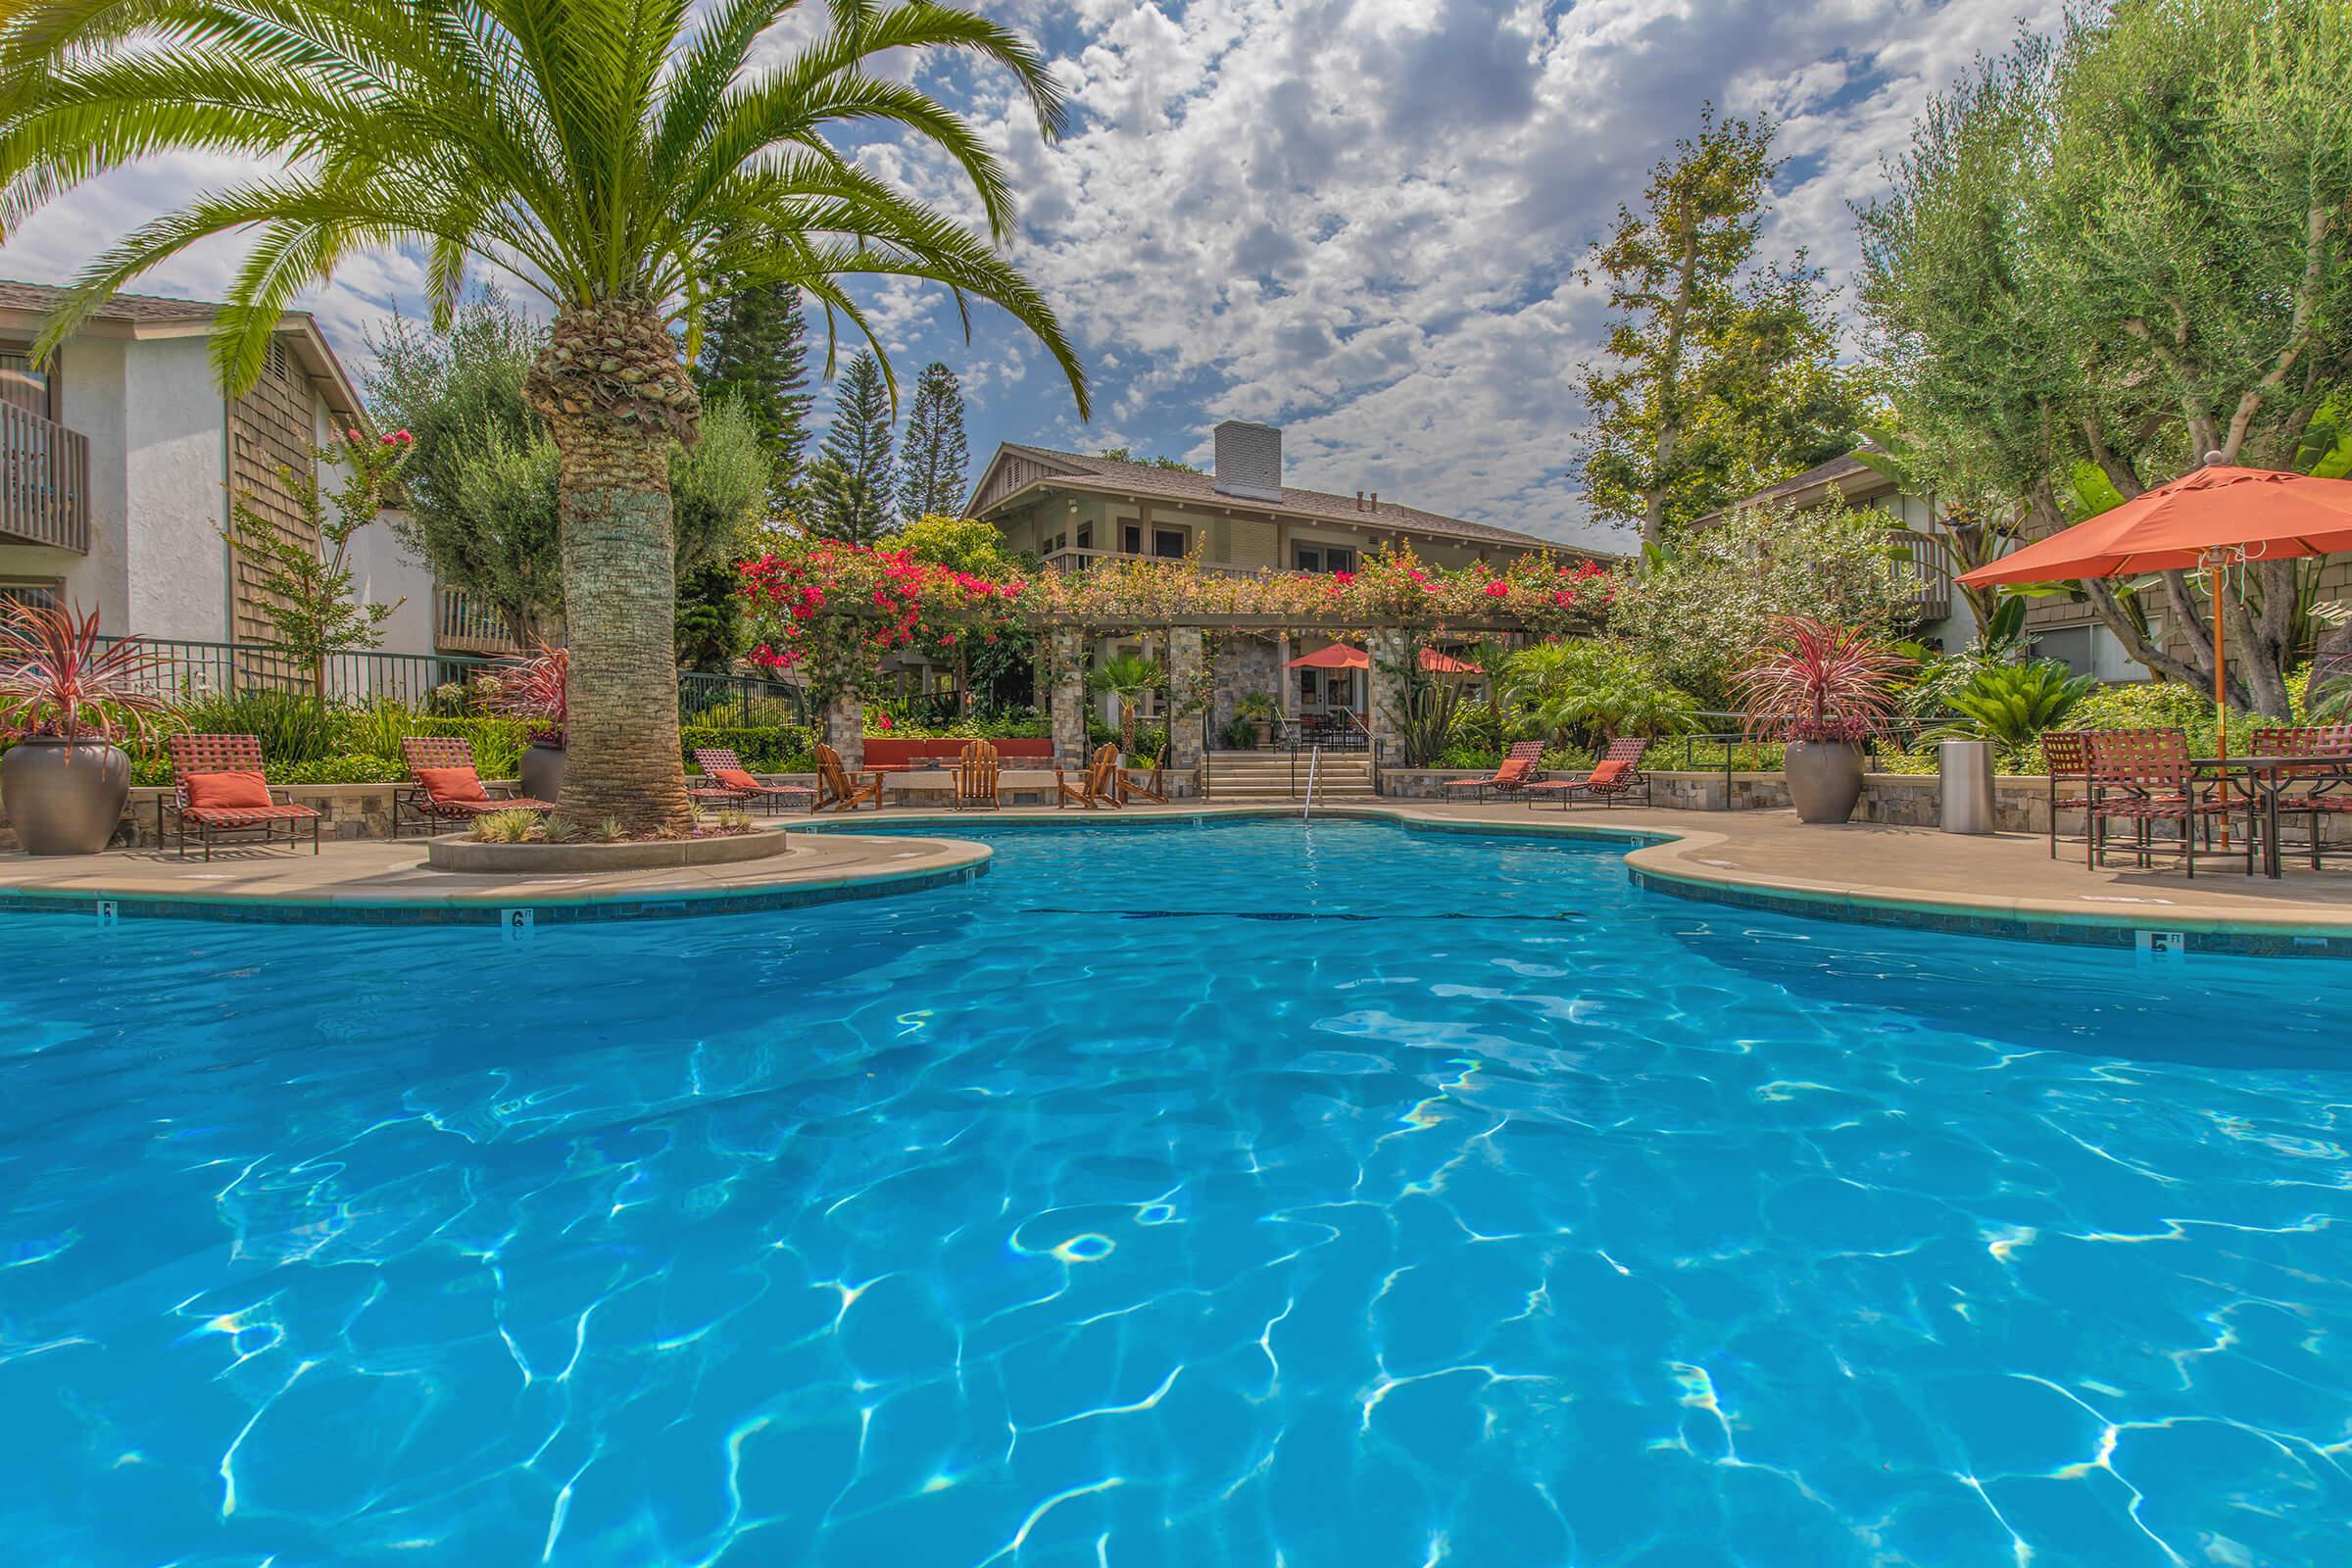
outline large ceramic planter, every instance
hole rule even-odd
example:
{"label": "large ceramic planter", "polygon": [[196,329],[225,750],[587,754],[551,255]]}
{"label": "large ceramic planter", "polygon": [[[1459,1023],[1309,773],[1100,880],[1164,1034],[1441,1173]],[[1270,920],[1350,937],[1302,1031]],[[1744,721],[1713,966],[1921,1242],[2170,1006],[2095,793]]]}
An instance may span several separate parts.
{"label": "large ceramic planter", "polygon": [[33,855],[86,855],[104,851],[121,822],[130,784],[129,759],[119,749],[102,741],[29,737],[11,748],[0,760],[0,803],[23,849]]}
{"label": "large ceramic planter", "polygon": [[551,802],[559,800],[564,771],[565,752],[563,748],[533,745],[521,753],[518,764],[519,794],[529,799]]}
{"label": "large ceramic planter", "polygon": [[1849,819],[1864,786],[1863,753],[1858,746],[1843,743],[1792,742],[1786,747],[1784,770],[1790,798],[1801,822],[1841,824]]}

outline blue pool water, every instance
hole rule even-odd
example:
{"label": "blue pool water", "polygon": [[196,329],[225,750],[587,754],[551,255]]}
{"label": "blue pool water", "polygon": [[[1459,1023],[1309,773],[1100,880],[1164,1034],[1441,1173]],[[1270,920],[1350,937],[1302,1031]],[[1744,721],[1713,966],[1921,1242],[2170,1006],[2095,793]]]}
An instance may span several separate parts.
{"label": "blue pool water", "polygon": [[0,1535],[12,1563],[66,1565],[463,1564],[1387,1568],[1455,1565],[2323,1564],[2352,1561],[2352,979],[2333,963],[2207,959],[2146,973],[2130,956],[1751,915],[1630,890],[1615,849],[1290,820],[1201,827],[992,828],[993,874],[933,893],[740,918],[552,927],[514,947],[486,932],[7,918],[0,1007]]}

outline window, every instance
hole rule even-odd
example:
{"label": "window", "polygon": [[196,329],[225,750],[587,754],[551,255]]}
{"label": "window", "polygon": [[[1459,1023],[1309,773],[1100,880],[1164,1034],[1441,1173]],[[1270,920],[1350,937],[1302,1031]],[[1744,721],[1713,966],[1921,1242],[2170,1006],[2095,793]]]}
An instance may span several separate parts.
{"label": "window", "polygon": [[1312,668],[1299,670],[1299,695],[1302,705],[1312,707],[1320,704],[1320,672]]}
{"label": "window", "polygon": [[1091,525],[1080,527],[1077,532],[1076,547],[1081,550],[1092,549],[1092,534]]}
{"label": "window", "polygon": [[54,418],[52,365],[48,369],[35,368],[24,346],[0,347],[0,404],[24,411],[43,418]]}
{"label": "window", "polygon": [[1352,548],[1339,547],[1327,547],[1324,552],[1324,569],[1335,572],[1355,570],[1356,553]]}
{"label": "window", "polygon": [[2072,674],[2096,674],[2094,629],[2086,625],[2045,631],[2032,637],[2032,651],[2034,657],[2057,660],[2067,665]]}
{"label": "window", "polygon": [[1121,536],[1121,551],[1129,555],[1139,555],[1143,554],[1142,529],[1138,523],[1123,524]]}
{"label": "window", "polygon": [[1340,571],[1355,570],[1356,551],[1349,547],[1294,545],[1295,567],[1303,572]]}
{"label": "window", "polygon": [[1153,556],[1165,559],[1181,559],[1186,553],[1186,537],[1183,530],[1160,528],[1153,531]]}
{"label": "window", "polygon": [[61,584],[54,579],[42,581],[15,580],[0,580],[0,607],[23,605],[43,608],[55,608],[60,602]]}
{"label": "window", "polygon": [[1298,570],[1308,572],[1319,572],[1322,568],[1322,557],[1319,548],[1303,546],[1295,546],[1295,564]]}

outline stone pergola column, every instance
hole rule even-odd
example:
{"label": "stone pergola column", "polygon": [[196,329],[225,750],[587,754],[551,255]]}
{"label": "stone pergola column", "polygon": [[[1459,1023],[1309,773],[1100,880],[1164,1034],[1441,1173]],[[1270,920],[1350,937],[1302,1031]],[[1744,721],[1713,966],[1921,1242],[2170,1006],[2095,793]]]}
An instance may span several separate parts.
{"label": "stone pergola column", "polygon": [[1397,742],[1400,730],[1399,704],[1402,696],[1398,674],[1408,654],[1406,634],[1394,628],[1368,631],[1365,645],[1371,667],[1366,672],[1367,709],[1366,721],[1376,749],[1386,743],[1390,752],[1386,760],[1401,766],[1402,757]]}
{"label": "stone pergola column", "polygon": [[1052,736],[1056,758],[1066,767],[1083,767],[1087,757],[1086,696],[1083,665],[1084,636],[1077,631],[1056,631],[1052,634],[1053,671],[1051,706]]}
{"label": "stone pergola column", "polygon": [[856,772],[863,766],[863,711],[861,699],[853,692],[846,692],[830,699],[824,707],[821,723],[822,738],[841,758],[845,770]]}
{"label": "stone pergola column", "polygon": [[1290,631],[1286,630],[1278,634],[1276,641],[1276,695],[1282,716],[1295,723],[1300,715],[1299,680],[1287,666],[1296,654],[1294,638]]}
{"label": "stone pergola column", "polygon": [[1190,782],[1190,793],[1199,794],[1199,773],[1205,760],[1204,726],[1209,716],[1206,706],[1195,710],[1187,706],[1196,698],[1205,706],[1211,696],[1201,687],[1205,663],[1205,631],[1194,628],[1170,628],[1166,635],[1169,683],[1174,699],[1170,709],[1168,769],[1171,778]]}

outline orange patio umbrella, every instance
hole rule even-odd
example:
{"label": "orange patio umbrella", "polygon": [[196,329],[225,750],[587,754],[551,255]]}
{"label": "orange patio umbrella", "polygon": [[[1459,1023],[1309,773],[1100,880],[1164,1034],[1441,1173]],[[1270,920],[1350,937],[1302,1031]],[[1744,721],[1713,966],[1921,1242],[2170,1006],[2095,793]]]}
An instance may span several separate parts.
{"label": "orange patio umbrella", "polygon": [[2215,465],[2203,467],[1957,578],[1965,586],[2010,585],[2175,570],[2206,570],[2211,582],[2216,705],[2223,721],[2222,750],[2227,752],[2222,576],[2230,566],[2252,561],[2289,559],[2352,551],[2352,480],[2327,479],[2287,472]]}
{"label": "orange patio umbrella", "polygon": [[[1371,663],[1365,651],[1347,644],[1335,644],[1289,662],[1284,667],[1331,669],[1368,669]],[[1419,656],[1421,669],[1431,673],[1483,673],[1481,666],[1451,657],[1435,650],[1423,648]]]}

